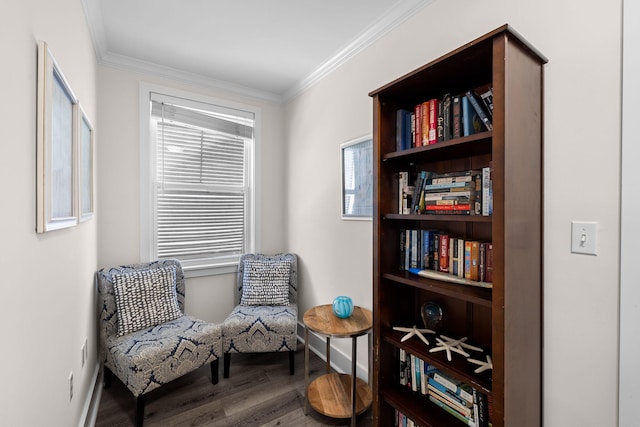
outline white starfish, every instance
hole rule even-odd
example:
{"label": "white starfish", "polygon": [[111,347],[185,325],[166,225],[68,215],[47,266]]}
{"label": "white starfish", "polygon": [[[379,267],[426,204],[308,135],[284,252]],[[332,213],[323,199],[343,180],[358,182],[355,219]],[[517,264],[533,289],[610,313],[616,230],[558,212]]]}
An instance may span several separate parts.
{"label": "white starfish", "polygon": [[410,338],[416,336],[420,338],[426,345],[430,344],[423,334],[424,333],[431,333],[435,334],[435,331],[428,329],[418,329],[415,325],[411,328],[405,327],[393,327],[393,330],[404,332],[408,332],[401,340],[401,342],[404,342]]}
{"label": "white starfish", "polygon": [[437,337],[436,336],[436,340],[439,345],[428,350],[431,352],[446,351],[448,361],[452,360],[451,352],[453,351],[466,357],[471,356],[463,350],[462,345],[463,342],[467,340],[467,336],[457,340],[454,340],[445,336]]}
{"label": "white starfish", "polygon": [[474,370],[475,373],[479,373],[489,369],[493,369],[493,367],[492,360],[490,355],[486,355],[486,361],[479,360],[468,358],[467,361],[480,366],[478,368]]}
{"label": "white starfish", "polygon": [[[457,341],[461,341],[456,345],[462,350],[464,348],[472,350],[479,352],[485,351],[481,348],[468,344],[465,342],[467,338],[465,337]],[[439,336],[446,341],[449,342],[454,342],[454,339],[443,335]]]}

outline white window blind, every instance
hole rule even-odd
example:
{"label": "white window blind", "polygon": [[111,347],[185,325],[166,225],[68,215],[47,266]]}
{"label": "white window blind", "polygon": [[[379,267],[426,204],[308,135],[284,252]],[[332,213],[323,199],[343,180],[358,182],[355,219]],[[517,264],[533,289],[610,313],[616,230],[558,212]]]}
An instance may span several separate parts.
{"label": "white window blind", "polygon": [[154,220],[155,228],[155,250],[157,258],[176,258],[181,260],[186,268],[198,268],[213,267],[236,261],[239,255],[245,251],[247,235],[248,169],[247,155],[249,144],[253,142],[254,122],[252,113],[205,105],[193,108],[193,102],[181,104],[180,99],[172,100],[165,96],[151,94],[151,113],[152,137],[155,141],[155,172],[154,176],[155,204]]}

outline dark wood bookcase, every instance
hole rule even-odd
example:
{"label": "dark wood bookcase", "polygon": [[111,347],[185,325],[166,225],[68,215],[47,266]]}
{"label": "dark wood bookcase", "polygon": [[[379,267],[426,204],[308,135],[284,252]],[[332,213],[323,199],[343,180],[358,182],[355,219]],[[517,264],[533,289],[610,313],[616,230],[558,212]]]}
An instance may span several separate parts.
{"label": "dark wood bookcase", "polygon": [[[373,414],[375,426],[393,426],[395,410],[399,410],[421,427],[463,425],[463,423],[429,401],[428,397],[399,384],[399,350],[403,349],[487,395],[492,401],[492,426],[541,426],[542,272],[542,128],[543,65],[548,61],[507,24],[371,92],[374,124],[374,208],[373,231],[374,261],[373,288],[374,334]],[[463,285],[421,277],[400,269],[400,234],[402,229],[439,229],[469,239],[488,241],[493,244],[493,280],[491,289]],[[458,94],[485,84],[493,86],[493,130],[396,152],[396,112],[400,109],[412,110],[415,105],[447,93]],[[493,211],[492,216],[398,214],[398,172],[427,170],[439,173],[482,168],[490,165],[492,169]],[[403,333],[392,330],[394,326],[423,326],[419,308],[427,301],[436,301],[444,311],[440,333],[452,337],[468,337],[468,342],[484,348],[492,357],[494,369],[477,374],[474,366],[456,353],[450,363],[443,352],[429,353],[429,347],[414,337],[402,343]]]}

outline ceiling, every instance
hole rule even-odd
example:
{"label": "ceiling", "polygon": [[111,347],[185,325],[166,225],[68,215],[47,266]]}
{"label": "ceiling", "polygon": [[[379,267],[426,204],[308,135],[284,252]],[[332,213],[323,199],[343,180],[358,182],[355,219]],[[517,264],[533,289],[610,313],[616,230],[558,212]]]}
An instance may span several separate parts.
{"label": "ceiling", "polygon": [[295,96],[374,41],[420,10],[432,0],[149,0],[82,0],[99,64],[156,74],[194,84],[219,87],[233,92],[279,102]]}

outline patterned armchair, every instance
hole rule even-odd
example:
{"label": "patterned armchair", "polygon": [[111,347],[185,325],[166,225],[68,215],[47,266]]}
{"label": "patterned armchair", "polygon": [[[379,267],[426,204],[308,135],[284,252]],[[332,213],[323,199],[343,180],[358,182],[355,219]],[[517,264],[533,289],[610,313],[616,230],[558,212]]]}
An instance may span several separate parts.
{"label": "patterned armchair", "polygon": [[103,269],[97,272],[100,335],[99,356],[104,366],[105,388],[109,387],[112,372],[130,389],[136,399],[136,420],[138,427],[143,425],[145,394],[165,384],[206,364],[210,364],[213,385],[218,383],[218,362],[222,348],[221,326],[205,322],[184,314],[185,284],[181,264],[175,260],[162,260],[154,262]]}
{"label": "patterned armchair", "polygon": [[290,373],[294,375],[294,356],[297,343],[297,256],[293,254],[282,254],[270,256],[261,254],[243,254],[240,259],[237,276],[236,297],[237,305],[223,323],[224,378],[229,378],[231,353],[288,352]]}

